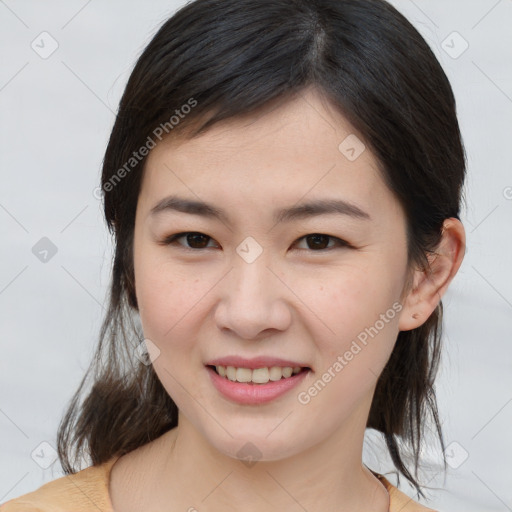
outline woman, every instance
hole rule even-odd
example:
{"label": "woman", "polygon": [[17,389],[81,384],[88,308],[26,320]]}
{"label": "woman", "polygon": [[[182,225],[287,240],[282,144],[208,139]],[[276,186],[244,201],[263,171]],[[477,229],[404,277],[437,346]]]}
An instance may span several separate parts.
{"label": "woman", "polygon": [[[116,240],[109,311],[104,321],[96,357],[62,421],[58,434],[60,463],[68,475],[2,506],[0,510],[95,510],[125,512],[136,510],[243,510],[427,511],[361,462],[365,428],[382,432],[397,470],[423,493],[416,474],[424,427],[431,418],[444,448],[433,388],[440,352],[442,297],[461,264],[466,240],[458,212],[466,164],[451,86],[427,44],[406,19],[383,0],[196,0],[181,9],[161,27],[140,57],[126,86],[104,159],[102,182],[106,220]],[[415,456],[415,472],[404,463],[401,442],[408,442]],[[80,471],[75,461],[84,454],[93,465]]]}

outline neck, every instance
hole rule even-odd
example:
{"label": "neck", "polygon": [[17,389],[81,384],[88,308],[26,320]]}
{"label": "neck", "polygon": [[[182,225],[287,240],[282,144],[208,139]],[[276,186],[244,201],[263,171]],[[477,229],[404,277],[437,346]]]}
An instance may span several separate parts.
{"label": "neck", "polygon": [[[364,428],[350,429],[337,433],[335,439],[330,439],[288,458],[272,461],[243,461],[224,455],[210,445],[207,441],[184,416],[180,415],[178,426],[161,437],[159,464],[155,468],[155,482],[173,482],[173,486],[166,488],[164,497],[157,483],[153,493],[162,496],[162,502],[176,504],[176,509],[205,512],[222,510],[228,512],[241,510],[245,512],[306,510],[311,511],[317,510],[339,512],[371,510],[377,512],[387,512],[389,497],[381,482],[362,464],[362,453]],[[355,438],[354,431],[363,433]]]}

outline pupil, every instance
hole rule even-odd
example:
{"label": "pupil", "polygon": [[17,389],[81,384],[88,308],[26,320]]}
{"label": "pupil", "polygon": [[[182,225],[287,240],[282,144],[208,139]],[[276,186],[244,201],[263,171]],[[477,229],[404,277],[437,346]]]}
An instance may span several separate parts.
{"label": "pupil", "polygon": [[200,248],[204,248],[207,244],[207,236],[199,233],[194,233],[187,235],[187,241],[190,245],[191,246],[195,248],[199,248],[195,247],[194,246],[195,241],[200,240],[202,239],[204,243],[198,242],[199,247]]}
{"label": "pupil", "polygon": [[[308,242],[312,240],[314,240],[313,244],[308,244],[310,245],[314,246],[310,248],[317,248],[324,249],[328,245],[328,237],[325,235],[318,234],[308,235]],[[327,242],[327,243],[322,243],[322,241]]]}

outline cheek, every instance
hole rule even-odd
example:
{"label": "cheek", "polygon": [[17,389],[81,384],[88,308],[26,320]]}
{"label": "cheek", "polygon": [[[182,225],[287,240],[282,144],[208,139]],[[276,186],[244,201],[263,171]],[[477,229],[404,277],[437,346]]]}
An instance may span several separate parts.
{"label": "cheek", "polygon": [[190,325],[201,306],[201,298],[205,296],[210,287],[207,279],[196,277],[200,274],[196,272],[192,276],[189,270],[170,264],[160,253],[149,249],[141,252],[139,260],[136,258],[134,263],[137,301],[139,305],[139,312],[145,336],[164,348],[164,345],[171,341],[175,344],[186,339],[183,335],[185,327]]}
{"label": "cheek", "polygon": [[[313,377],[298,398],[301,404],[307,405],[306,410],[314,416],[323,415],[325,428],[334,427],[341,418],[349,415],[373,389],[392,352],[398,332],[398,318],[401,305],[398,301],[400,287],[393,282],[376,284],[377,275],[367,269],[359,271],[353,268],[346,275],[341,274],[329,283],[318,289],[317,311],[324,315],[322,319],[330,328],[320,330],[318,322],[313,332],[326,334],[313,337],[320,357]],[[331,409],[331,415],[324,412]]]}
{"label": "cheek", "polygon": [[137,295],[139,303],[139,311],[145,336],[160,343],[166,343],[172,340],[173,344],[183,338],[182,334],[185,326],[189,325],[197,311],[202,293],[200,287],[194,287],[194,283],[183,281],[175,276],[171,279],[166,279],[165,275],[160,274],[154,278],[148,279],[138,287]]}
{"label": "cheek", "polygon": [[[342,355],[345,374],[351,374],[355,380],[360,373],[356,369],[362,367],[374,373],[380,373],[390,355],[397,337],[399,313],[402,308],[399,299],[402,288],[402,269],[396,264],[379,260],[373,265],[368,265],[348,268],[342,272],[333,273],[331,280],[322,287],[317,288],[316,309],[329,330],[324,330],[328,335],[317,338],[323,361],[324,368],[328,368]],[[353,369],[345,372],[345,366]],[[364,372],[368,376],[368,371]]]}

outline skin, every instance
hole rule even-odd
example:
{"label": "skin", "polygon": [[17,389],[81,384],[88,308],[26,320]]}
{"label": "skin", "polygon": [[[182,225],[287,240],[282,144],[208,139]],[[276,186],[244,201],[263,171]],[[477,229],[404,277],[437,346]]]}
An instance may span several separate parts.
{"label": "skin", "polygon": [[[167,138],[152,150],[147,160],[136,212],[134,251],[136,292],[144,334],[161,352],[152,363],[159,379],[180,410],[178,426],[154,441],[120,458],[111,471],[111,498],[115,509],[125,512],[139,509],[171,510],[226,511],[387,511],[388,492],[362,463],[363,438],[376,382],[392,351],[399,331],[414,328],[427,321],[461,264],[465,239],[461,222],[448,218],[437,256],[431,260],[433,272],[428,276],[419,269],[408,275],[405,214],[383,180],[374,157],[368,148],[354,161],[349,160],[337,147],[349,135],[358,133],[313,89],[260,115],[224,121],[194,140]],[[264,405],[239,405],[224,398],[213,387],[204,365],[210,359],[228,355],[254,356],[267,355],[296,360],[313,369],[297,388]],[[342,198],[368,213],[369,219],[330,214],[275,224],[272,219],[273,210],[321,198]],[[307,405],[298,401],[298,393],[305,392],[348,350],[357,336],[394,306],[402,308],[366,344]],[[230,223],[170,210],[153,217],[149,211],[163,198],[172,195],[209,202],[225,210]],[[245,261],[235,250],[248,235],[254,238],[264,251],[252,263]],[[167,236],[182,232],[204,233],[203,248],[192,250],[185,236],[171,245],[160,244]],[[237,453],[249,441],[261,452],[258,461],[250,467],[239,459]],[[335,238],[323,239],[323,250],[302,237],[318,233],[348,241],[353,247],[338,245]]]}

